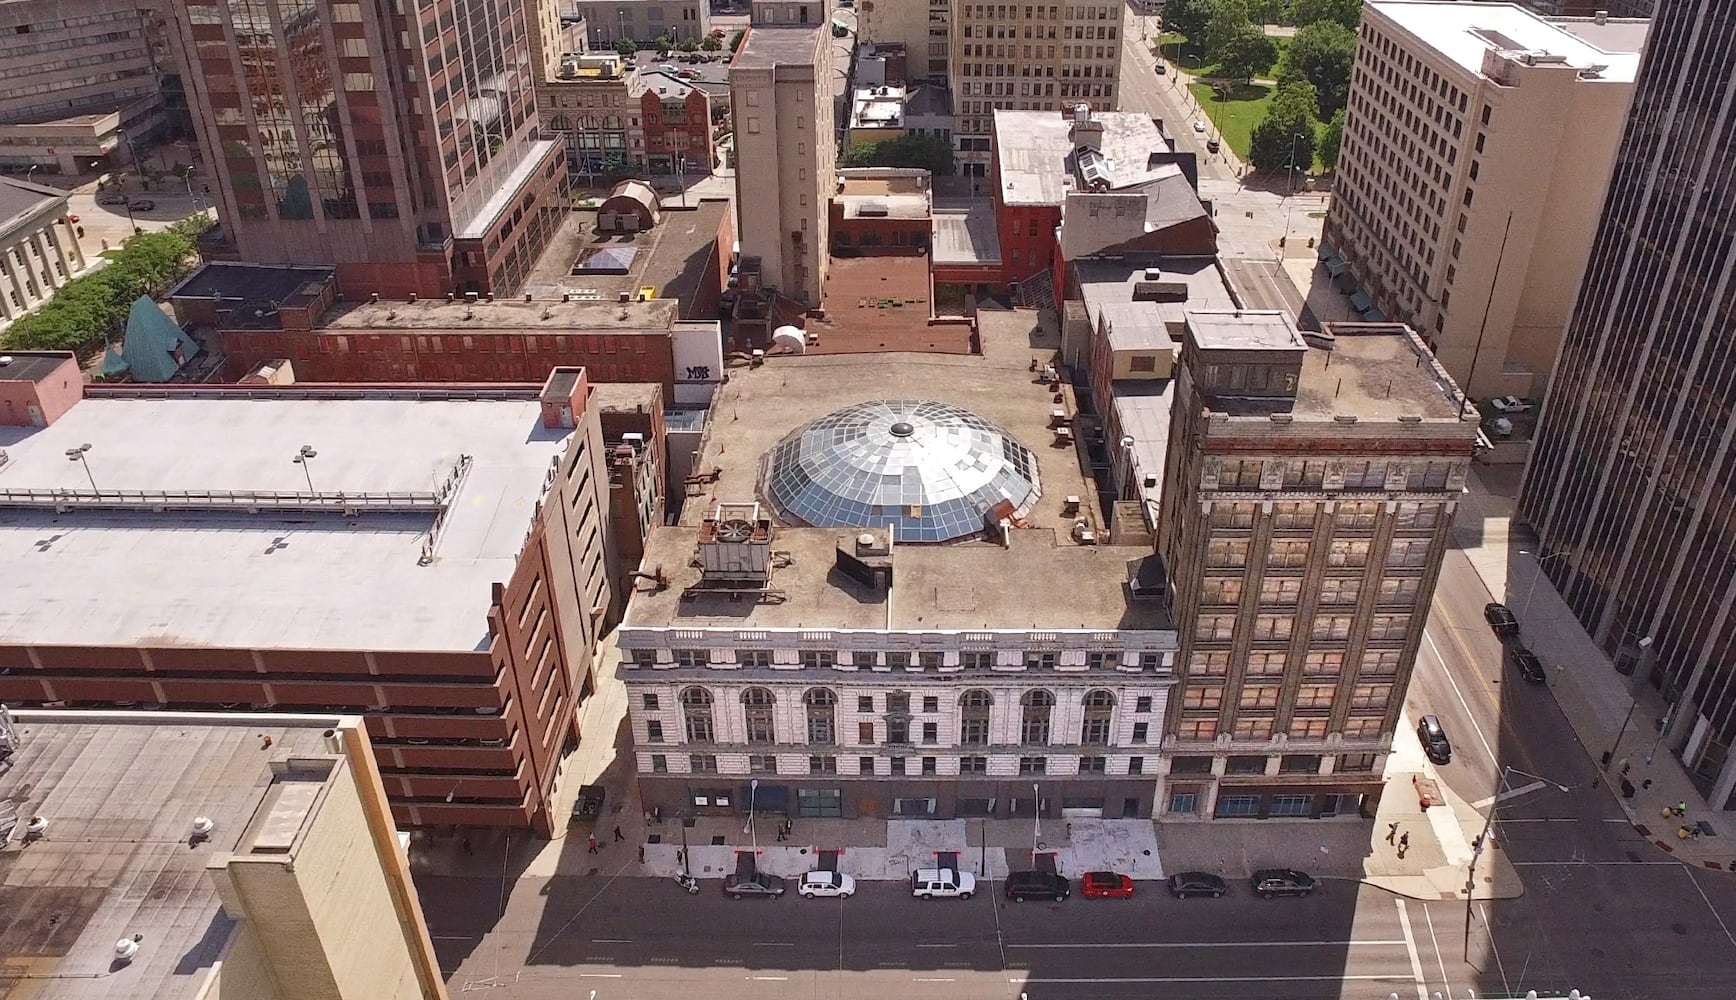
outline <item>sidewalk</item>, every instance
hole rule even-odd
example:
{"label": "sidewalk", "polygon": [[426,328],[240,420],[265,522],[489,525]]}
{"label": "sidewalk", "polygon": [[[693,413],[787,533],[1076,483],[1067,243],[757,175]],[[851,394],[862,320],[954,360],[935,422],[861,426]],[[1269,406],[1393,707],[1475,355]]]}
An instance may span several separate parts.
{"label": "sidewalk", "polygon": [[[1716,870],[1736,870],[1736,845],[1723,813],[1710,810],[1669,748],[1661,746],[1661,718],[1668,709],[1661,696],[1642,679],[1623,676],[1578,623],[1529,550],[1509,533],[1518,485],[1516,468],[1476,466],[1453,528],[1455,540],[1495,599],[1509,605],[1521,621],[1524,641],[1551,669],[1550,687],[1583,746],[1595,760],[1614,747],[1608,781],[1620,786],[1620,767],[1626,763],[1635,796],[1626,799],[1617,786],[1610,790],[1638,833],[1681,861]],[[1680,827],[1704,824],[1711,835],[1687,839],[1677,836]],[[1667,809],[1682,802],[1688,806],[1685,819],[1665,815]]]}

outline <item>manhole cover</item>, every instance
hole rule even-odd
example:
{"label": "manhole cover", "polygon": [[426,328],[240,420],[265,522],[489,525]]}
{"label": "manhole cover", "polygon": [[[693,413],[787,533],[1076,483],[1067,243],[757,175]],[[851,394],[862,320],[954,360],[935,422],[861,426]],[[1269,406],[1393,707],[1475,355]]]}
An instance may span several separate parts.
{"label": "manhole cover", "polygon": [[648,844],[658,844],[662,842],[662,835],[653,833],[647,835],[646,839]]}

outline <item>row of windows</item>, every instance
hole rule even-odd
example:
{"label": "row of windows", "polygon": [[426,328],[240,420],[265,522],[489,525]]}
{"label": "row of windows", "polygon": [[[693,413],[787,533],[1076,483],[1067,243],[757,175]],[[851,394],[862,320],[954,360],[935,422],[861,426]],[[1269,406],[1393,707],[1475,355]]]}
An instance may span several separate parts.
{"label": "row of windows", "polygon": [[[1258,600],[1261,605],[1295,606],[1300,603],[1304,580],[1300,577],[1282,577],[1266,576],[1260,582]],[[1244,591],[1244,580],[1242,576],[1223,577],[1211,576],[1202,581],[1199,602],[1202,606],[1239,605]],[[1363,579],[1358,577],[1328,577],[1320,580],[1317,597],[1319,605],[1357,605],[1362,595]],[[1379,605],[1414,605],[1420,593],[1421,580],[1418,576],[1385,577],[1379,581],[1376,598]]]}
{"label": "row of windows", "polygon": [[[1225,677],[1230,673],[1231,651],[1202,649],[1191,652],[1187,673],[1191,677]],[[1304,675],[1339,675],[1345,666],[1345,651],[1341,649],[1311,649],[1305,653],[1300,665]],[[1402,649],[1366,649],[1358,663],[1359,673],[1364,676],[1396,674],[1402,661]],[[1281,675],[1290,667],[1289,651],[1267,650],[1247,653],[1244,674]]]}
{"label": "row of windows", "polygon": [[[1214,711],[1204,715],[1189,715],[1185,711],[1176,728],[1176,739],[1185,742],[1211,742],[1219,736],[1221,728],[1219,714]],[[1233,739],[1245,741],[1269,741],[1278,731],[1275,717],[1271,715],[1238,715],[1228,730]],[[1384,711],[1350,715],[1336,731],[1345,739],[1376,739],[1382,736],[1385,723]],[[1282,731],[1291,739],[1324,739],[1329,735],[1330,719],[1323,715],[1294,715]]]}
{"label": "row of windows", "polygon": [[[803,649],[798,652],[798,662],[804,669],[823,669],[844,666],[929,670],[941,669],[945,661],[944,653],[929,651],[913,653],[905,651],[870,652]],[[1163,668],[1163,653],[1152,651],[1129,654],[1118,651],[1087,651],[1085,666],[1091,670],[1110,669],[1136,664],[1141,671],[1156,671]],[[766,649],[739,649],[734,651],[734,664],[744,667],[770,668],[774,662],[773,651]],[[968,670],[986,670],[995,666],[997,655],[994,651],[967,651],[958,652],[957,665]],[[709,649],[671,649],[672,662],[678,667],[706,667],[712,662]],[[1057,668],[1060,653],[1053,651],[1031,650],[1023,653],[1022,662],[1025,669],[1052,670]],[[653,669],[658,664],[656,650],[638,649],[631,652],[634,666]]]}
{"label": "row of windows", "polygon": [[[1202,642],[1229,642],[1235,639],[1239,616],[1234,614],[1208,614],[1197,617],[1193,638]],[[1408,638],[1412,615],[1406,614],[1378,614],[1370,617],[1366,637],[1371,641],[1401,642]],[[1294,631],[1297,616],[1280,614],[1260,614],[1255,616],[1249,635],[1255,641],[1290,641]],[[1346,641],[1349,637],[1356,617],[1350,614],[1325,614],[1313,617],[1309,633],[1311,639]]]}
{"label": "row of windows", "polygon": [[[1386,568],[1420,568],[1425,566],[1433,544],[1432,537],[1414,538],[1396,537],[1389,540],[1382,561]],[[1211,568],[1243,568],[1250,564],[1252,540],[1245,538],[1214,538],[1208,541],[1205,564]],[[1271,542],[1264,553],[1264,566],[1276,568],[1300,568],[1309,564],[1313,547],[1309,539],[1279,539]],[[1334,538],[1327,543],[1326,566],[1352,568],[1368,566],[1373,547],[1372,540]]]}
{"label": "row of windows", "polygon": [[[902,775],[910,774],[937,775],[939,758],[934,756],[914,758],[861,756],[856,761],[856,773],[863,776]],[[839,759],[836,755],[822,754],[807,757],[807,773],[811,775],[839,775]],[[689,772],[697,774],[721,774],[716,754],[692,754],[687,756]],[[1041,775],[1049,773],[1049,758],[1044,756],[1020,756],[1018,760],[1018,774],[1023,775]],[[963,756],[958,759],[960,775],[988,775],[990,759],[985,756]],[[749,774],[781,774],[776,755],[751,755],[749,759]],[[1107,774],[1108,757],[1083,756],[1078,759],[1078,774]],[[669,773],[669,759],[667,754],[650,754],[652,773]],[[1144,756],[1128,757],[1128,775],[1144,774]]]}
{"label": "row of windows", "polygon": [[[1380,501],[1340,501],[1333,512],[1326,511],[1321,504],[1311,501],[1280,501],[1272,504],[1269,516],[1274,530],[1280,532],[1301,531],[1312,532],[1321,516],[1329,517],[1336,531],[1373,531],[1386,505]],[[1214,502],[1211,507],[1210,522],[1212,527],[1251,530],[1262,509],[1262,504],[1250,502]],[[1444,506],[1438,503],[1400,502],[1392,514],[1397,530],[1435,529],[1441,521]]]}
{"label": "row of windows", "polygon": [[[1378,461],[1353,461],[1338,463],[1323,461],[1228,459],[1217,462],[1217,489],[1226,491],[1280,488],[1291,489],[1325,489],[1338,488],[1351,491],[1384,490],[1390,488],[1415,492],[1447,489],[1451,483],[1463,480],[1466,470],[1464,463],[1444,461],[1414,461],[1390,463]],[[1273,475],[1275,486],[1261,486],[1268,475]],[[1209,463],[1205,475],[1209,478]]]}

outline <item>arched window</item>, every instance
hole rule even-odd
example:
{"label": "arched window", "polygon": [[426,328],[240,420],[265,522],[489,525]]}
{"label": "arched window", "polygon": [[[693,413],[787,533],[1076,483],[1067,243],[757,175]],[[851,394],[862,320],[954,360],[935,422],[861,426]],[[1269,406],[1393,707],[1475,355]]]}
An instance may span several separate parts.
{"label": "arched window", "polygon": [[979,689],[965,691],[960,700],[960,744],[967,746],[986,746],[989,742],[990,720],[993,698],[989,691]]}
{"label": "arched window", "polygon": [[775,742],[774,706],[775,698],[771,691],[762,687],[749,687],[742,694],[746,725],[746,739],[749,744],[770,744]]}
{"label": "arched window", "polygon": [[572,130],[572,122],[563,114],[558,114],[553,116],[549,119],[548,128],[553,131],[564,132]]}
{"label": "arched window", "polygon": [[1045,745],[1050,742],[1050,723],[1052,709],[1055,703],[1054,695],[1046,690],[1037,689],[1027,692],[1021,699],[1022,710],[1021,721],[1021,742],[1025,744]]}
{"label": "arched window", "polygon": [[708,690],[700,687],[690,687],[683,690],[679,697],[683,712],[686,738],[689,743],[712,743],[715,739],[712,711],[712,696]]}
{"label": "arched window", "polygon": [[1081,744],[1103,746],[1109,744],[1113,712],[1115,705],[1114,695],[1109,691],[1100,689],[1087,692],[1083,700],[1083,719],[1081,737]]}
{"label": "arched window", "polygon": [[835,743],[834,715],[837,698],[831,690],[823,688],[812,688],[804,694],[803,699],[806,710],[808,737],[808,743],[818,745],[831,745]]}

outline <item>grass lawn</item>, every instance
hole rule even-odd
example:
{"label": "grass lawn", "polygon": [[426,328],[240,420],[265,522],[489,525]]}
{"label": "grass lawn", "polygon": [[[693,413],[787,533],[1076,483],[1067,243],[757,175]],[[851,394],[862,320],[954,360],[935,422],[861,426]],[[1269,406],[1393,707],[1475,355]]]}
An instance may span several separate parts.
{"label": "grass lawn", "polygon": [[[1217,67],[1207,60],[1202,49],[1186,44],[1182,36],[1167,34],[1163,37],[1166,57],[1173,58],[1177,65],[1191,75],[1199,77],[1211,77],[1217,74]],[[1276,37],[1272,39],[1276,44],[1276,57],[1272,65],[1258,76],[1262,78],[1274,78],[1292,40],[1287,37]]]}
{"label": "grass lawn", "polygon": [[1224,140],[1237,155],[1245,160],[1249,151],[1252,131],[1264,118],[1275,88],[1254,84],[1245,84],[1236,88],[1221,102],[1211,85],[1196,82],[1189,85],[1194,97],[1206,111]]}

